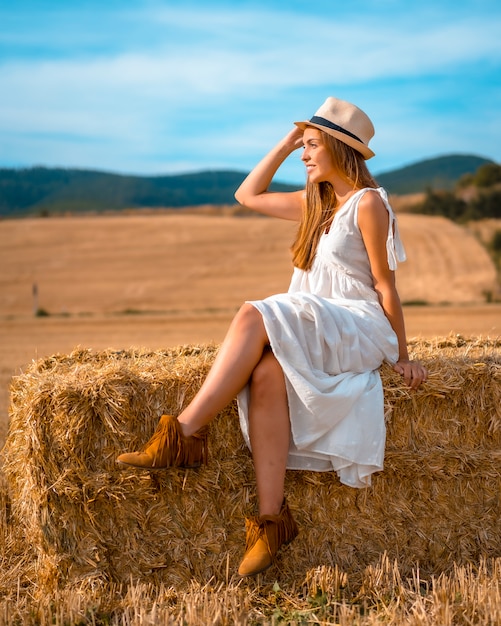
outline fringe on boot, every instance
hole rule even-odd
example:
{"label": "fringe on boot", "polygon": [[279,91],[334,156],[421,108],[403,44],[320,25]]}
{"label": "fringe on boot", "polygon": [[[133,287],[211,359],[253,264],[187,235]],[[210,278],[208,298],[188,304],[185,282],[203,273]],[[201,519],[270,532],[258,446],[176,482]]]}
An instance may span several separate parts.
{"label": "fringe on boot", "polygon": [[253,576],[264,571],[271,566],[280,547],[293,541],[299,532],[285,499],[279,515],[267,515],[251,517],[246,519],[246,550],[238,571],[241,577]]}
{"label": "fringe on boot", "polygon": [[156,430],[152,437],[145,445],[141,451],[121,454],[117,459],[117,463],[141,469],[163,469],[171,467],[190,468],[199,467],[202,463],[207,464],[208,460],[208,448],[207,444],[208,426],[204,427],[188,438],[183,435],[179,421],[172,415],[162,415]]}

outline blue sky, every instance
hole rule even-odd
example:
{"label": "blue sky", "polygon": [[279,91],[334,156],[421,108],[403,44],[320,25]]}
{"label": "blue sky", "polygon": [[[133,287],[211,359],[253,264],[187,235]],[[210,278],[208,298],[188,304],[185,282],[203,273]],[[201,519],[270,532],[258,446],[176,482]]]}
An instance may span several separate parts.
{"label": "blue sky", "polygon": [[[425,159],[450,153],[475,154],[501,162],[501,3],[497,0],[319,0],[315,3],[296,0],[219,1],[190,0],[180,3],[164,0],[3,0],[0,5],[0,167],[21,167],[36,165],[88,168],[135,174],[170,174],[211,169],[249,170],[290,127],[293,121],[310,118],[329,94],[354,102],[369,114],[377,130],[371,145],[377,156],[368,163],[375,174]],[[289,182],[305,181],[298,151],[287,160],[276,178]]]}

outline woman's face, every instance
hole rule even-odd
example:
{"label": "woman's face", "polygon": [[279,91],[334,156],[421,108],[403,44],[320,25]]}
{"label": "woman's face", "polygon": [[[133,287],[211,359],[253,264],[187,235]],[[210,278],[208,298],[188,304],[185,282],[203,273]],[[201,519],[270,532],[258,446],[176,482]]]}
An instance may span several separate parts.
{"label": "woman's face", "polygon": [[333,159],[330,152],[323,142],[323,137],[321,131],[315,128],[308,128],[304,129],[303,138],[304,149],[301,158],[305,165],[309,182],[314,183],[318,183],[327,181],[331,182],[336,175]]}

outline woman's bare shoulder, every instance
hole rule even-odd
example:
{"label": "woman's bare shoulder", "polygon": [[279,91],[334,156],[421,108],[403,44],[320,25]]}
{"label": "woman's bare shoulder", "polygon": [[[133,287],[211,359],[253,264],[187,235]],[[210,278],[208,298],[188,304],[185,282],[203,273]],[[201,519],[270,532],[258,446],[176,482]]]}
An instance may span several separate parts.
{"label": "woman's bare shoulder", "polygon": [[384,201],[377,189],[366,189],[359,201],[359,213],[361,212],[365,213],[372,212],[380,213],[382,215],[387,215],[388,212]]}
{"label": "woman's bare shoulder", "polygon": [[360,200],[358,208],[358,223],[361,228],[375,224],[388,225],[389,216],[387,208],[383,199],[376,189],[370,189],[363,194]]}

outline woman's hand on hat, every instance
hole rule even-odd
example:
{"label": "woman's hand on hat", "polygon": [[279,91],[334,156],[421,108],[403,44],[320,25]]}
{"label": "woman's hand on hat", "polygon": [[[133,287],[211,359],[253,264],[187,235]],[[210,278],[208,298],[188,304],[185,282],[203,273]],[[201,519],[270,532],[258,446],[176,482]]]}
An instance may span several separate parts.
{"label": "woman's hand on hat", "polygon": [[298,127],[294,126],[284,138],[283,143],[287,145],[291,153],[299,148],[303,147],[303,130],[299,129]]}
{"label": "woman's hand on hat", "polygon": [[417,389],[421,384],[427,380],[427,370],[420,362],[407,359],[399,359],[392,368],[403,377],[406,384],[408,386],[412,389]]}

